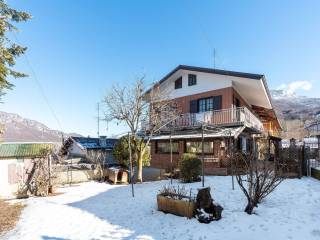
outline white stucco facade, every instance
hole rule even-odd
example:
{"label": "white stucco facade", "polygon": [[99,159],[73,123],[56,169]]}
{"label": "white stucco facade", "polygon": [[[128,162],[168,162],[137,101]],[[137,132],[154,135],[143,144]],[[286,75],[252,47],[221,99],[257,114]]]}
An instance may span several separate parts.
{"label": "white stucco facade", "polygon": [[[178,98],[202,93],[210,91],[215,90],[231,87],[233,87],[249,105],[254,105],[259,106],[270,109],[272,108],[271,102],[268,95],[266,87],[264,81],[264,77],[261,77],[261,79],[254,79],[242,77],[238,77],[226,75],[196,71],[180,69],[174,73],[167,79],[161,83],[160,87],[160,91],[162,96],[166,96],[170,99]],[[197,81],[196,85],[188,86],[188,74],[195,74],[197,77]],[[175,81],[182,76],[182,88],[175,89]]]}

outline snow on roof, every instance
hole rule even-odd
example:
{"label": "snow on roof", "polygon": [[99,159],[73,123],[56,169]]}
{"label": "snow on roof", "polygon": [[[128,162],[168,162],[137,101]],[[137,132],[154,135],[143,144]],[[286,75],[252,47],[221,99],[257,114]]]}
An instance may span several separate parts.
{"label": "snow on roof", "polygon": [[86,149],[101,149],[112,150],[114,146],[117,141],[117,139],[113,138],[99,138],[81,137],[72,137],[72,139],[82,147]]}

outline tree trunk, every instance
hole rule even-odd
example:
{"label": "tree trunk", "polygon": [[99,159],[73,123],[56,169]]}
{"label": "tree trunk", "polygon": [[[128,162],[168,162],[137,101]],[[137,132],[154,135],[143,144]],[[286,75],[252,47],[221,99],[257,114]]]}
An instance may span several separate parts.
{"label": "tree trunk", "polygon": [[245,209],[245,212],[250,215],[251,215],[255,206],[255,205],[252,201],[248,201],[248,203]]}
{"label": "tree trunk", "polygon": [[138,155],[138,159],[137,164],[138,171],[137,182],[143,182],[142,170],[143,168],[143,154],[141,151]]}

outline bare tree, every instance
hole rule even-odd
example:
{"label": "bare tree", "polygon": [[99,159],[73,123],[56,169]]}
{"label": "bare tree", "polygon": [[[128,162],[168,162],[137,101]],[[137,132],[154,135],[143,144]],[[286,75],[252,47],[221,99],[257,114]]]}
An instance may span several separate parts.
{"label": "bare tree", "polygon": [[52,153],[52,150],[45,148],[41,150],[41,157],[36,158],[32,160],[31,168],[24,170],[28,178],[24,179],[24,176],[21,176],[20,186],[19,187],[17,196],[20,198],[28,197],[29,193],[36,196],[47,196],[49,193],[49,187],[52,187],[51,179],[53,176],[50,170],[49,157]]}
{"label": "bare tree", "polygon": [[[137,79],[133,85],[129,86],[124,86],[114,85],[104,99],[106,106],[106,120],[109,121],[115,120],[119,122],[124,122],[130,130],[132,149],[137,149],[133,154],[134,159],[137,164],[138,172],[137,180],[142,183],[142,174],[143,156],[147,148],[152,137],[159,131],[172,121],[177,118],[178,110],[175,102],[169,99],[167,88],[160,89],[160,85],[154,85],[148,92],[144,83],[144,76]],[[145,141],[139,141],[139,136],[144,138]]]}
{"label": "bare tree", "polygon": [[276,188],[284,179],[282,172],[274,163],[266,160],[260,160],[253,154],[249,154],[237,153],[235,156],[235,165],[236,178],[241,190],[245,195],[247,199],[247,205],[244,211],[249,214],[252,214],[254,208],[257,207],[260,202],[276,189]]}

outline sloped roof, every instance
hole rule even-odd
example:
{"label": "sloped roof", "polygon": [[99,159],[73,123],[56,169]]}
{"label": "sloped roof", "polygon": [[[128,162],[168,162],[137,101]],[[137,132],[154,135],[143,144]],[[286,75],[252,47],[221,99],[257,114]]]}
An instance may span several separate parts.
{"label": "sloped roof", "polygon": [[46,156],[47,152],[47,151],[44,150],[51,150],[55,147],[53,143],[3,143],[1,144],[0,145],[0,159],[21,158],[29,158],[42,157]]}
{"label": "sloped roof", "polygon": [[[178,66],[161,79],[157,84],[161,84],[162,83],[168,79],[176,72],[179,70],[184,70],[200,72],[209,73],[215,74],[222,75],[237,77],[252,79],[259,80],[264,78],[264,75],[262,74],[257,74],[241,72],[225,70],[209,68],[200,67],[184,65],[178,65]],[[149,93],[150,92],[152,88],[146,91],[148,92],[145,93]]]}

